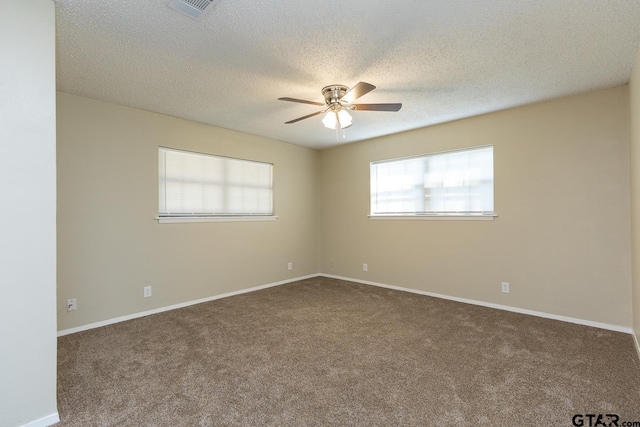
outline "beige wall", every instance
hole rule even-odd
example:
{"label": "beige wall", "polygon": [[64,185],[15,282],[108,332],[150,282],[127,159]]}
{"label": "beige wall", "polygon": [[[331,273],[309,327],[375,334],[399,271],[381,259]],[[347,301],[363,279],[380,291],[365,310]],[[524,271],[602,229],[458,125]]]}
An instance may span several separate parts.
{"label": "beige wall", "polygon": [[640,50],[639,48],[636,58],[629,85],[630,113],[630,134],[631,190],[632,234],[633,283],[633,296],[632,300],[633,318],[633,326],[636,336],[638,342],[640,342]]}
{"label": "beige wall", "polygon": [[[623,86],[319,151],[61,93],[58,100],[58,289],[58,321],[60,330],[318,272],[399,286],[630,328],[632,324],[631,291],[628,86]],[[494,144],[496,221],[385,221],[369,219],[369,165],[371,161],[487,144]],[[276,208],[279,219],[273,222],[188,224],[159,224],[153,219],[157,214],[157,149],[159,145],[275,163]],[[66,313],[65,300],[78,297],[79,311]],[[142,298],[142,286],[153,285],[153,298]],[[501,281],[511,282],[511,294],[500,293]],[[288,260],[295,264],[292,273],[285,270]],[[366,261],[370,271],[361,271]]]}
{"label": "beige wall", "polygon": [[[628,102],[628,87],[623,86],[509,110],[324,150],[320,155],[321,227],[321,272],[330,274],[538,311],[629,328],[632,322],[630,301],[631,291]],[[492,221],[402,221],[369,219],[369,163],[373,161],[488,144],[494,145],[495,209],[499,217]],[[511,282],[511,294],[501,294],[501,281]],[[369,272],[362,272],[362,263],[368,263]]]}
{"label": "beige wall", "polygon": [[56,395],[56,320],[55,314],[56,264],[56,196],[55,43],[55,9],[52,0],[8,0],[2,2],[0,22],[0,193],[2,198],[0,213],[0,299],[2,306],[0,313],[0,427],[19,426],[38,420],[40,426],[57,422]]}
{"label": "beige wall", "polygon": [[[61,330],[180,303],[316,273],[318,269],[317,196],[317,151],[245,134],[66,94],[58,93],[58,325]],[[163,146],[274,163],[274,176],[276,221],[172,224],[159,224],[154,218],[158,213],[158,146]],[[68,313],[64,305],[68,298],[78,298],[78,311]],[[153,297],[143,299],[143,286],[153,286]],[[293,271],[287,271],[288,261],[293,262]]]}

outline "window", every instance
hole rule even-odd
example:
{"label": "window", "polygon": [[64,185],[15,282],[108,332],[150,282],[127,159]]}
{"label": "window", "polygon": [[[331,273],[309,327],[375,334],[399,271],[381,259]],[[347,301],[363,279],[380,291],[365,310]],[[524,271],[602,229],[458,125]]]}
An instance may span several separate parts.
{"label": "window", "polygon": [[159,221],[164,222],[182,222],[180,221],[163,221],[163,219],[210,218],[222,218],[273,217],[273,207],[272,164],[190,152],[159,147]]}
{"label": "window", "polygon": [[371,190],[371,216],[476,216],[493,217],[493,146],[486,146],[461,150],[438,153],[409,158],[372,162],[370,166]]}

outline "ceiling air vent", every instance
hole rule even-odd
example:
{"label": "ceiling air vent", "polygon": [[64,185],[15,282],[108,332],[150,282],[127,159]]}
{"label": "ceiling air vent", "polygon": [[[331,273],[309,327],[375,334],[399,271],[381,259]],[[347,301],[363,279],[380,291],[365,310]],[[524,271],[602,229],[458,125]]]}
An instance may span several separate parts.
{"label": "ceiling air vent", "polygon": [[220,0],[170,0],[169,7],[191,17],[199,21],[206,11],[212,9],[213,5]]}

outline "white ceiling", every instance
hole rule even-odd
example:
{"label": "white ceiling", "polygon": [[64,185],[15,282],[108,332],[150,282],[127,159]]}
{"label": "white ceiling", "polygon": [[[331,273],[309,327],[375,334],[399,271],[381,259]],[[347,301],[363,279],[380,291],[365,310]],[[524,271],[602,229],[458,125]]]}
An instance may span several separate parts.
{"label": "white ceiling", "polygon": [[60,91],[174,116],[309,147],[324,148],[335,145],[335,132],[322,126],[320,115],[291,125],[283,122],[318,111],[316,106],[278,101],[283,96],[322,102],[321,88],[332,83],[352,86],[362,80],[378,87],[357,101],[362,103],[401,102],[404,106],[398,113],[357,111],[342,143],[370,138],[567,95],[624,84],[628,82],[640,35],[640,0],[403,0],[359,0],[341,1],[319,0],[222,0],[198,22],[167,7],[169,0],[57,0],[57,86]]}

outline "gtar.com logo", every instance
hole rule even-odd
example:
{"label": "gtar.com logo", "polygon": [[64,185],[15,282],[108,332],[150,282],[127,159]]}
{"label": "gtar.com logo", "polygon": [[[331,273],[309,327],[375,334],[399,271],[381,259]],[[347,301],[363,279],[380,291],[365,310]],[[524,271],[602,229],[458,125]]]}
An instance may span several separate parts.
{"label": "gtar.com logo", "polygon": [[595,427],[599,426],[604,427],[620,427],[619,423],[620,417],[616,414],[575,414],[572,419],[573,426],[578,427]]}

